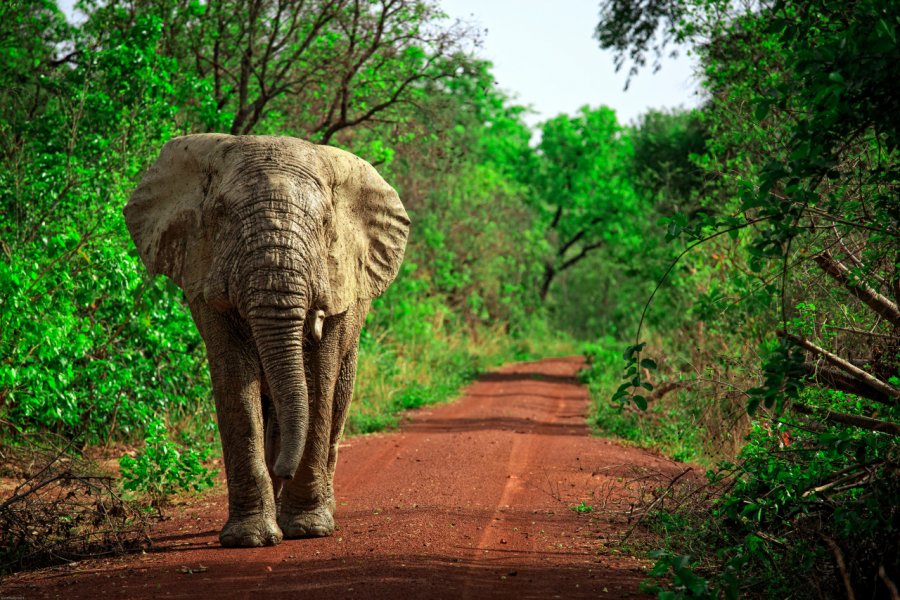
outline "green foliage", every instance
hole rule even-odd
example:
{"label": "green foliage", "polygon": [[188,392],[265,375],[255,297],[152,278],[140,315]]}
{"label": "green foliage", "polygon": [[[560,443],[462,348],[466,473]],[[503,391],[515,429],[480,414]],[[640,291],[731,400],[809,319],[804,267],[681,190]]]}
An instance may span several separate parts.
{"label": "green foliage", "polygon": [[[608,180],[621,187],[619,196],[611,192],[606,195],[616,203],[613,209],[607,208],[602,194],[591,208],[598,222],[593,234],[585,233],[568,252],[579,259],[560,270],[545,270],[545,277],[552,275],[554,291],[548,296],[547,308],[555,322],[581,339],[588,340],[607,335],[624,339],[636,332],[635,314],[643,309],[646,298],[654,291],[653,282],[661,280],[665,294],[658,294],[643,319],[648,325],[670,327],[673,313],[683,314],[685,305],[693,301],[694,290],[680,288],[677,276],[663,278],[673,259],[671,250],[663,244],[654,243],[675,226],[662,220],[682,214],[699,214],[700,199],[706,176],[696,162],[696,153],[703,150],[707,133],[697,112],[648,112],[635,127],[623,128],[614,150],[605,150],[596,141],[588,141],[594,148],[590,159],[605,166],[594,176],[605,182],[600,186],[587,177],[580,177],[583,184],[602,191]],[[595,234],[600,236],[584,256],[573,251],[577,244]],[[552,242],[559,237],[551,229],[548,239]],[[561,220],[569,219],[566,211],[560,213]],[[602,134],[586,133],[587,138]]]}
{"label": "green foliage", "polygon": [[537,211],[547,247],[540,290],[541,300],[546,298],[555,277],[578,264],[592,252],[604,247],[613,245],[626,250],[638,246],[640,242],[632,225],[638,213],[638,204],[628,173],[633,149],[623,128],[618,124],[614,111],[605,106],[594,110],[584,106],[576,116],[561,115],[541,125],[542,138],[537,151],[537,163],[529,178],[533,204]]}
{"label": "green foliage", "polygon": [[645,586],[646,590],[658,593],[657,597],[661,600],[680,600],[684,598],[691,598],[713,600],[722,597],[731,600],[739,597],[733,587],[726,588],[721,595],[711,588],[709,581],[701,576],[696,574],[694,570],[696,563],[692,563],[690,555],[677,555],[663,551],[651,553],[651,556],[657,560],[650,572],[651,576],[657,578],[671,578],[673,584],[672,589],[665,589],[655,585]]}
{"label": "green foliage", "polygon": [[[590,421],[600,434],[611,435],[633,442],[639,446],[658,449],[677,460],[686,461],[709,461],[706,456],[709,452],[697,423],[704,412],[710,412],[711,407],[694,399],[688,399],[687,394],[674,394],[663,401],[647,404],[648,391],[642,386],[643,393],[633,406],[624,390],[631,385],[631,378],[623,384],[619,375],[622,362],[621,343],[611,336],[597,342],[583,345],[582,350],[588,361],[588,368],[581,373],[582,379],[588,384],[593,400]],[[644,386],[651,385],[645,381]]]}
{"label": "green foliage", "polygon": [[570,507],[571,510],[579,514],[587,514],[592,513],[594,509],[592,505],[585,504],[582,500],[578,505],[574,505]]}
{"label": "green foliage", "polygon": [[[545,356],[571,354],[572,344],[540,327],[541,320],[512,334],[502,330],[503,325],[464,322],[465,317],[440,304],[423,283],[411,278],[402,278],[375,302],[361,339],[358,373],[347,428],[350,433],[369,433],[396,426],[402,411],[451,400],[456,397],[462,387],[484,371],[507,362]],[[412,265],[406,262],[404,269],[413,269]]]}
{"label": "green foliage", "polygon": [[642,191],[656,198],[656,209],[669,216],[674,213],[690,213],[699,207],[694,205],[704,186],[704,173],[694,160],[706,151],[707,134],[700,111],[674,111],[668,112],[650,111],[640,117],[638,124],[631,132],[631,139],[634,149],[632,176]]}
{"label": "green foliage", "polygon": [[[614,0],[605,4],[597,39],[640,66],[654,53],[658,59],[668,41],[688,42],[700,59],[709,99],[698,116],[707,136],[704,151],[691,150],[690,161],[703,175],[660,192],[652,162],[638,166],[639,192],[653,194],[667,230],[665,239],[680,247],[663,276],[667,300],[673,306],[665,333],[649,317],[634,341],[653,339],[660,370],[642,369],[641,344],[628,348],[624,386],[600,385],[619,401],[631,399],[651,417],[660,406],[696,405],[701,414],[683,413],[684,425],[700,425],[706,437],[729,434],[736,440],[749,432],[737,461],[714,473],[715,481],[727,482],[726,491],[689,534],[670,538],[654,574],[668,580],[660,597],[815,596],[815,590],[850,586],[858,596],[885,593],[875,571],[897,572],[897,544],[879,544],[878,528],[896,538],[896,463],[898,340],[898,208],[897,96],[886,92],[897,82],[899,22],[891,4],[883,1],[750,3],[688,1],[669,3]],[[729,432],[708,415],[709,407],[743,407]],[[672,390],[691,390],[691,399],[665,397]],[[649,437],[659,445],[665,428],[653,428]],[[654,132],[662,129],[648,120],[640,126]],[[697,554],[697,546],[710,548],[715,556]],[[662,144],[658,152],[681,146]]]}
{"label": "green foliage", "polygon": [[[90,58],[70,68],[54,69],[47,64],[53,52],[47,48],[37,74],[21,75],[27,86],[1,88],[8,128],[0,130],[7,151],[0,163],[0,228],[4,258],[0,265],[0,350],[5,358],[0,369],[0,395],[3,399],[3,418],[21,432],[36,429],[80,438],[81,443],[106,442],[117,433],[129,436],[140,432],[149,415],[160,410],[191,415],[208,395],[209,386],[201,371],[203,359],[202,345],[189,316],[163,281],[146,282],[120,214],[133,180],[161,142],[171,134],[172,92],[168,79],[176,64],[155,52],[161,27],[154,19],[138,19],[134,27],[112,33],[106,45],[97,46],[94,37],[76,38],[73,53]],[[26,37],[36,23],[28,13],[19,13],[21,28],[12,33]],[[50,28],[42,34],[68,33],[68,28]],[[48,46],[64,43],[60,38],[44,40]]]}
{"label": "green foliage", "polygon": [[177,493],[191,491],[200,492],[213,486],[216,472],[203,465],[210,455],[210,448],[199,449],[172,441],[162,420],[155,417],[147,426],[144,448],[134,457],[124,454],[119,461],[123,489],[148,495],[155,506],[161,506],[171,496]]}
{"label": "green foliage", "polygon": [[856,589],[875,588],[878,564],[890,569],[889,559],[898,552],[896,507],[891,499],[900,491],[896,479],[885,471],[895,448],[886,437],[877,438],[832,427],[824,432],[807,432],[801,423],[793,419],[776,427],[756,423],[737,462],[724,464],[709,473],[711,484],[725,485],[728,492],[716,500],[706,512],[685,515],[689,523],[669,532],[671,544],[683,549],[689,546],[716,548],[715,556],[704,556],[690,567],[691,575],[684,577],[675,568],[687,568],[687,558],[670,551],[660,551],[653,576],[666,578],[671,573],[671,590],[677,594],[691,578],[701,582],[712,598],[719,592],[728,597],[782,597],[793,595],[807,598],[796,582],[828,589],[830,579],[836,575],[830,562],[838,552],[849,573],[857,573],[853,585]]}

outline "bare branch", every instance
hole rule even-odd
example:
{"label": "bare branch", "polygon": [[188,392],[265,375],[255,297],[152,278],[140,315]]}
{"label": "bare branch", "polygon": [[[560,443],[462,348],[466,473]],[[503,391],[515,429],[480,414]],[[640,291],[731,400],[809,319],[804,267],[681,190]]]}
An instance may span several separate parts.
{"label": "bare branch", "polygon": [[894,423],[857,415],[852,415],[825,409],[817,409],[804,404],[792,403],[788,406],[792,411],[809,416],[815,417],[816,419],[827,423],[830,422],[857,427],[871,431],[885,433],[896,437],[900,437],[900,425]]}
{"label": "bare branch", "polygon": [[855,281],[850,270],[845,266],[833,259],[830,252],[826,251],[813,258],[815,262],[830,276],[847,289],[852,294],[896,327],[900,327],[900,310],[891,300],[872,289],[861,281]]}
{"label": "bare branch", "polygon": [[782,331],[778,331],[778,336],[786,338],[807,350],[822,357],[833,365],[863,381],[869,386],[878,391],[884,394],[895,403],[900,397],[900,391],[863,370],[855,366],[848,361],[818,346],[804,337]]}
{"label": "bare branch", "polygon": [[588,253],[605,245],[605,241],[601,240],[590,244],[588,244],[583,247],[580,253],[562,263],[558,270],[560,272],[565,270],[576,264],[586,257]]}

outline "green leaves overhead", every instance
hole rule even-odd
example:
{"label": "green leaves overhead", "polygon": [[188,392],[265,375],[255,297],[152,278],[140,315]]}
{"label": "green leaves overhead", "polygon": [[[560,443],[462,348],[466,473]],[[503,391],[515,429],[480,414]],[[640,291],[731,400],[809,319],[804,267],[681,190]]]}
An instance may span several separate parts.
{"label": "green leaves overhead", "polygon": [[[463,50],[476,33],[447,19],[433,3],[423,0],[325,0],[310,2],[303,0],[220,0],[203,4],[173,0],[131,0],[129,12],[111,5],[93,10],[87,27],[100,37],[133,24],[137,18],[155,18],[162,25],[160,50],[182,67],[175,85],[191,84],[197,96],[192,102],[181,105],[195,129],[236,134],[290,132],[308,140],[366,148],[358,139],[359,132],[389,124],[398,127],[408,124],[427,102],[429,89],[444,86],[450,80],[468,75],[474,62]],[[385,159],[385,154],[366,157],[378,162]]]}

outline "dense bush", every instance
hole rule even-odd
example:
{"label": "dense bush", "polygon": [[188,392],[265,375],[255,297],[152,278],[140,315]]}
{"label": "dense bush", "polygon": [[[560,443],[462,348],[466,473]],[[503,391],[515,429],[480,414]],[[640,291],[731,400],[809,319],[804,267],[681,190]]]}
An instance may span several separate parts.
{"label": "dense bush", "polygon": [[[897,446],[900,393],[900,324],[898,176],[897,98],[883,93],[897,77],[899,22],[890,3],[877,1],[796,3],[650,2],[639,12],[630,1],[605,2],[597,38],[640,66],[673,39],[691,45],[700,58],[709,99],[699,116],[708,138],[701,152],[694,147],[689,129],[653,128],[673,140],[660,148],[694,148],[686,161],[703,175],[687,184],[694,192],[660,190],[653,177],[639,178],[641,191],[678,210],[661,210],[666,240],[674,243],[660,296],[676,307],[665,322],[652,322],[652,308],[626,353],[625,379],[594,378],[601,404],[596,416],[601,425],[678,452],[664,424],[700,425],[699,457],[709,463],[729,457],[728,446],[738,455],[710,473],[720,492],[695,514],[659,515],[660,523],[691,522],[686,534],[672,534],[655,573],[668,578],[660,597],[814,597],[895,595],[898,569]],[[653,425],[647,426],[627,408],[631,403],[649,411]],[[626,407],[622,414],[608,407],[609,398]]]}

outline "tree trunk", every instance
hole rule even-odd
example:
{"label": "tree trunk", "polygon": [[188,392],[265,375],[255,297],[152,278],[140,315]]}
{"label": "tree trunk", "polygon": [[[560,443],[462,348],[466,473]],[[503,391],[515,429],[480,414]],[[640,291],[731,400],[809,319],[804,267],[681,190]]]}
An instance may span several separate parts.
{"label": "tree trunk", "polygon": [[551,284],[557,272],[554,266],[550,264],[546,264],[540,292],[540,301],[544,304],[548,295]]}

